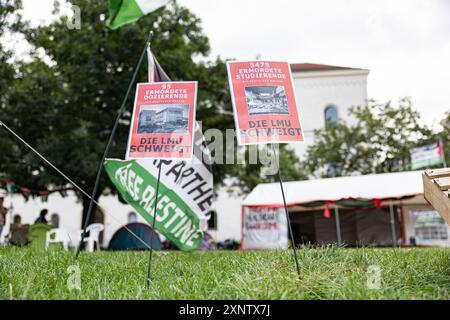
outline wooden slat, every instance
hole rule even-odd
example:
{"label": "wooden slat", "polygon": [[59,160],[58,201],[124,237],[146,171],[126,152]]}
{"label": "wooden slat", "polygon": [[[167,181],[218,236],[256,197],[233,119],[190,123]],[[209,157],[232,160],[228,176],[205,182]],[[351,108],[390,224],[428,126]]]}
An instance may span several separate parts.
{"label": "wooden slat", "polygon": [[438,185],[442,191],[447,190],[450,188],[450,177],[440,177],[442,178],[438,178],[434,179],[434,183]]}
{"label": "wooden slat", "polygon": [[435,179],[428,177],[430,176],[425,171],[422,176],[423,180],[424,188],[424,197],[443,218],[450,226],[450,219],[449,221],[450,213],[450,200],[448,191],[442,191],[437,183],[435,183]]}
{"label": "wooden slat", "polygon": [[441,177],[450,176],[450,168],[440,168],[442,169],[438,169],[426,170],[425,173],[428,177],[432,179]]}

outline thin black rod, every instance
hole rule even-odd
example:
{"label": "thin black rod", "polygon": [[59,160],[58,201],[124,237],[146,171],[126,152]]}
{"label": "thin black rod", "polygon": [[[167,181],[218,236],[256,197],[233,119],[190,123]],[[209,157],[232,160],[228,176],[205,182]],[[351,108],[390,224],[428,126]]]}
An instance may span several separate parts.
{"label": "thin black rod", "polygon": [[335,214],[336,229],[338,245],[341,245],[342,243],[341,231],[340,224],[340,218],[339,209],[337,205],[336,204],[334,208]]}
{"label": "thin black rod", "polygon": [[152,252],[153,254],[153,239],[155,236],[155,227],[156,215],[158,199],[160,182],[161,170],[163,164],[161,160],[159,164],[157,184],[154,207],[154,211],[152,225],[152,231],[150,241],[150,246],[149,261],[148,265],[147,284],[147,288],[151,287],[150,286],[151,278]]}
{"label": "thin black rod", "polygon": [[443,165],[444,167],[442,168],[446,168],[447,167],[447,163],[443,145],[443,140],[441,139],[439,139],[439,142],[441,146],[442,150]]}
{"label": "thin black rod", "polygon": [[393,247],[397,247],[397,240],[395,227],[395,223],[394,206],[392,200],[391,200],[389,205],[390,219],[391,230],[392,242]]}
{"label": "thin black rod", "polygon": [[277,168],[280,186],[284,205],[285,212],[289,230],[294,256],[295,261],[298,275],[300,278],[301,274],[301,270],[297,255],[296,246],[293,233],[288,210],[285,197],[282,178],[281,176],[279,163],[275,148],[273,143],[272,142],[272,147],[275,157],[275,161],[277,165]]}
{"label": "thin black rod", "polygon": [[137,64],[134,70],[134,72],[119,110],[113,127],[110,136],[99,165],[95,182],[90,201],[83,230],[81,241],[76,253],[76,259],[80,252],[81,247],[83,246],[87,228],[89,224],[92,212],[95,197],[98,191],[99,186],[103,170],[104,161],[108,154],[112,144],[113,139],[117,130],[120,119],[122,115],[125,110],[127,101],[145,56],[147,51],[147,49],[153,36],[153,32],[149,32],[149,36],[143,49]]}

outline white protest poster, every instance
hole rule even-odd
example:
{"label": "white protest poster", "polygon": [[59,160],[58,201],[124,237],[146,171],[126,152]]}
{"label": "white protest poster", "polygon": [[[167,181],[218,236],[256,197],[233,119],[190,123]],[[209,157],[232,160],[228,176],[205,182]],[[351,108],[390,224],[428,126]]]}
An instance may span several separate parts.
{"label": "white protest poster", "polygon": [[242,249],[282,249],[288,247],[288,230],[284,207],[271,208],[269,207],[243,207],[243,230]]}

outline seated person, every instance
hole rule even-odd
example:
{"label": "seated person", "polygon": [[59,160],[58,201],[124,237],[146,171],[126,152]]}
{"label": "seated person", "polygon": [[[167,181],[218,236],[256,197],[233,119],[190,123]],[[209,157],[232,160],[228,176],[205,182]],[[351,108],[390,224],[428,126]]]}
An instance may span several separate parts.
{"label": "seated person", "polygon": [[11,244],[20,246],[25,245],[29,243],[28,235],[29,225],[25,225],[21,223],[21,216],[19,215],[15,215],[13,219],[13,222],[10,226],[10,237],[9,241]]}
{"label": "seated person", "polygon": [[39,217],[35,220],[35,224],[40,223],[42,223],[47,224],[48,222],[46,218],[47,212],[48,214],[48,210],[46,209],[44,209],[40,211],[40,213]]}

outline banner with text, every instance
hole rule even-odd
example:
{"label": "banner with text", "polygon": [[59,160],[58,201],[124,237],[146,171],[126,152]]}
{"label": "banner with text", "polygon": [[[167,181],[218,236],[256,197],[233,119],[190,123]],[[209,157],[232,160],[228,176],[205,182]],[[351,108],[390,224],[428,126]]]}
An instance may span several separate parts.
{"label": "banner with text", "polygon": [[251,61],[247,62],[227,62],[229,81],[233,105],[239,145],[271,143],[283,143],[300,142],[304,140],[293,83],[290,66],[287,62]]}
{"label": "banner with text", "polygon": [[244,207],[243,218],[243,230],[242,249],[271,249],[288,248],[288,228],[285,214],[284,207],[277,208],[263,207]]}
{"label": "banner with text", "polygon": [[[207,226],[207,216],[210,212],[213,199],[212,175],[207,166],[197,162],[198,160],[192,162],[165,160],[122,160],[106,159],[105,168],[110,179],[124,200],[134,208],[148,223],[152,224],[155,204],[156,205],[156,214],[155,229],[166,237],[180,249],[186,251],[191,251],[196,249],[202,240]],[[155,202],[158,167],[161,166],[161,177],[157,205]]]}
{"label": "banner with text", "polygon": [[188,160],[192,159],[193,151],[193,131],[195,119],[195,114],[197,91],[197,82],[158,82],[154,83],[139,83],[137,87],[135,101],[131,123],[127,150],[126,155],[126,160],[135,159],[154,158],[165,159],[179,159]]}

